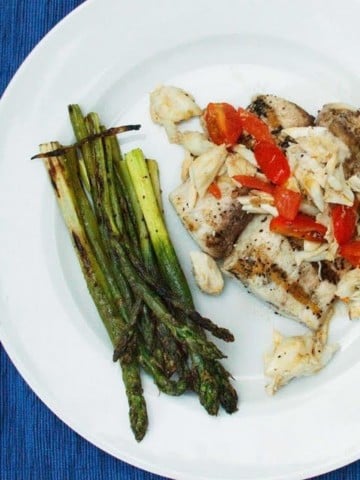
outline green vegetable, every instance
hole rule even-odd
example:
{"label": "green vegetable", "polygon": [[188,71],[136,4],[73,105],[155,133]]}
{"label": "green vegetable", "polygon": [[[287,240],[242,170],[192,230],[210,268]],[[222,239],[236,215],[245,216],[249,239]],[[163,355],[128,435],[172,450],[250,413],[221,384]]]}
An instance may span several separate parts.
{"label": "green vegetable", "polygon": [[[126,154],[126,161],[133,179],[133,184],[146,221],[155,253],[162,268],[162,272],[176,299],[171,298],[171,303],[181,310],[180,315],[184,323],[195,329],[199,335],[205,337],[202,327],[207,329],[215,335],[228,341],[234,341],[232,334],[226,329],[220,328],[208,319],[202,317],[198,312],[194,311],[191,294],[165,226],[147,168],[143,153],[140,149],[136,149]],[[218,411],[220,403],[229,414],[237,410],[237,395],[229,380],[230,375],[222,366],[208,358],[199,351],[192,350],[190,354],[192,366],[193,387],[198,394],[202,405],[210,414],[215,415]]]}
{"label": "green vegetable", "polygon": [[[92,232],[93,239],[97,237],[98,231],[91,218],[86,219],[80,216],[85,210],[81,208],[79,199],[81,191],[74,188],[74,182],[78,178],[72,176],[73,170],[65,157],[47,157],[44,161],[54,188],[61,212],[72,239],[88,288],[113,344],[116,345],[126,329],[126,321],[120,314],[119,306],[122,302],[111,286],[111,282],[106,275],[107,268],[105,263],[100,265],[86,231]],[[140,441],[146,433],[148,422],[147,412],[141,384],[139,365],[135,355],[131,355],[126,361],[120,361],[123,379],[128,399],[130,422],[136,439]],[[41,145],[41,152],[51,151],[59,146],[55,143]]]}
{"label": "green vegetable", "polygon": [[159,208],[153,188],[150,176],[143,153],[140,149],[135,149],[126,155],[126,160],[141,209],[142,210],[161,272],[164,278],[171,286],[172,292],[181,299],[187,306],[192,308],[193,304],[190,290],[164,223],[162,214]]}
{"label": "green vegetable", "polygon": [[65,222],[69,231],[90,293],[114,347],[112,360],[120,362],[129,406],[130,423],[136,439],[140,441],[146,433],[148,421],[140,374],[141,367],[149,374],[162,392],[177,396],[190,389],[197,393],[201,403],[209,413],[215,415],[221,404],[230,414],[237,409],[237,394],[230,382],[230,375],[218,361],[224,356],[217,346],[207,338],[204,329],[226,341],[233,341],[233,336],[228,330],[217,326],[209,319],[203,317],[195,310],[190,290],[164,222],[158,166],[155,160],[146,160],[139,148],[127,154],[124,161],[115,133],[136,129],[140,126],[133,125],[106,130],[95,112],[84,117],[78,105],[69,105],[69,113],[77,143],[64,147],[55,142],[42,145],[40,154],[35,156],[44,160]]}

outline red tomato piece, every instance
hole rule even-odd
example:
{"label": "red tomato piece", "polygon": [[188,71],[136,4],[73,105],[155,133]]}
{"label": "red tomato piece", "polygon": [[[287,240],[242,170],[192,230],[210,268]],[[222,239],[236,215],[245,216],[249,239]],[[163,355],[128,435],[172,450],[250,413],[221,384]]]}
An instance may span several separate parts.
{"label": "red tomato piece", "polygon": [[222,196],[221,190],[216,182],[212,182],[208,188],[208,192],[213,195],[216,199],[220,199]]}
{"label": "red tomato piece", "polygon": [[235,108],[229,104],[225,103],[209,103],[205,111],[204,118],[210,139],[217,145],[225,144],[228,145],[234,145],[238,140],[242,132],[242,125],[238,114]]}
{"label": "red tomato piece", "polygon": [[270,230],[274,232],[282,235],[321,243],[325,241],[324,238],[327,230],[325,226],[316,222],[312,217],[299,213],[293,221],[280,216],[273,218],[270,223]]}
{"label": "red tomato piece", "polygon": [[353,266],[358,267],[360,266],[360,240],[356,240],[351,242],[350,242],[340,246],[340,250],[339,251],[340,255],[350,262]]}
{"label": "red tomato piece", "polygon": [[238,108],[238,112],[240,117],[242,126],[244,131],[250,135],[253,136],[256,141],[268,141],[273,143],[274,141],[267,124],[261,120],[258,116],[251,112],[242,108]]}
{"label": "red tomato piece", "polygon": [[260,141],[255,145],[254,152],[257,163],[262,171],[270,181],[278,185],[282,185],[290,176],[290,169],[288,161],[282,150],[273,143],[266,141]]}
{"label": "red tomato piece", "polygon": [[353,237],[355,233],[357,217],[356,213],[356,209],[353,205],[351,207],[343,205],[334,205],[331,209],[332,220],[334,233],[335,238],[340,245],[344,244],[350,241]]}
{"label": "red tomato piece", "polygon": [[266,193],[273,194],[274,188],[274,186],[269,183],[262,180],[254,176],[238,175],[236,175],[232,177],[232,178],[246,187],[266,192]]}
{"label": "red tomato piece", "polygon": [[279,215],[289,220],[294,220],[298,213],[301,201],[301,194],[292,190],[286,188],[282,186],[276,186],[274,190],[274,197],[275,205],[279,213]]}

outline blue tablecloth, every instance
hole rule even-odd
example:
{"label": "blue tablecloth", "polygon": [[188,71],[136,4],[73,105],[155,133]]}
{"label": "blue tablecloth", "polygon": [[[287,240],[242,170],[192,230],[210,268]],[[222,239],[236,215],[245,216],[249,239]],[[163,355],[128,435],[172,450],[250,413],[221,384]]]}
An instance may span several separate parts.
{"label": "blue tablecloth", "polygon": [[[112,480],[125,479],[148,480],[161,480],[162,477],[142,471],[115,459],[90,444],[72,431],[48,410],[29,388],[18,374],[2,347],[0,347],[1,382],[0,387],[0,480]],[[0,55],[0,93],[2,94],[14,73],[28,53],[47,32],[51,28],[69,12],[81,3],[81,0],[0,0],[0,24],[1,32]],[[360,479],[360,461],[336,471],[317,478],[324,480]]]}

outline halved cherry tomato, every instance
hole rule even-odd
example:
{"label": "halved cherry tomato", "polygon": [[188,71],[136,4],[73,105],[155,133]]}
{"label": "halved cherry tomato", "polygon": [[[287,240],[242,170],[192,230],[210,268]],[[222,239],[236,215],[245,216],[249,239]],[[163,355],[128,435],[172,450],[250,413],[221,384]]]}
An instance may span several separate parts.
{"label": "halved cherry tomato", "polygon": [[216,182],[212,182],[208,188],[208,192],[213,195],[216,199],[220,199],[222,196],[221,190]]}
{"label": "halved cherry tomato", "polygon": [[325,241],[324,238],[327,230],[325,226],[316,222],[312,217],[299,213],[293,221],[280,216],[272,218],[270,225],[270,230],[276,233],[282,234],[282,235],[321,243]]}
{"label": "halved cherry tomato", "polygon": [[254,176],[238,175],[236,175],[232,177],[232,178],[246,187],[266,192],[266,193],[273,194],[274,188],[274,186],[269,183],[262,180]]}
{"label": "halved cherry tomato", "polygon": [[238,108],[238,112],[240,117],[242,126],[244,131],[250,135],[253,136],[256,141],[268,141],[273,143],[274,141],[267,124],[261,120],[258,116],[251,112],[242,108]]}
{"label": "halved cherry tomato", "polygon": [[350,262],[353,266],[358,267],[360,266],[360,240],[356,240],[351,242],[350,242],[340,246],[340,250],[339,251],[340,255]]}
{"label": "halved cherry tomato", "polygon": [[262,171],[270,181],[278,185],[282,185],[290,176],[290,169],[288,161],[282,150],[273,143],[266,141],[260,141],[255,145],[254,152],[257,163]]}
{"label": "halved cherry tomato", "polygon": [[335,238],[340,245],[344,244],[350,241],[353,237],[355,233],[357,216],[356,213],[356,208],[353,206],[337,205],[333,205],[331,209],[332,220],[334,233]]}
{"label": "halved cherry tomato", "polygon": [[286,188],[282,186],[276,186],[274,190],[274,197],[275,205],[279,213],[279,215],[289,220],[294,220],[298,213],[301,201],[301,194],[292,190]]}
{"label": "halved cherry tomato", "polygon": [[231,145],[235,144],[239,138],[242,132],[242,125],[238,113],[234,107],[227,103],[209,103],[205,111],[204,117],[209,136],[214,143],[218,145],[224,144]]}

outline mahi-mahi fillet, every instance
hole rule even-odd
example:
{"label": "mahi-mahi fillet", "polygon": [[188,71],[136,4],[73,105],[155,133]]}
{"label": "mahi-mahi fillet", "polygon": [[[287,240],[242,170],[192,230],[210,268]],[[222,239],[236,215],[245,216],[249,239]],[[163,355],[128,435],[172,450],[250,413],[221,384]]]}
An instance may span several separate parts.
{"label": "mahi-mahi fillet", "polygon": [[317,267],[307,262],[297,264],[292,246],[286,238],[269,230],[270,217],[265,215],[259,215],[252,220],[239,237],[231,254],[226,258],[223,266],[224,270],[237,278],[250,290],[256,295],[272,305],[280,313],[299,321],[315,331],[319,327],[329,311],[335,295],[336,285],[327,280],[321,279]]}

